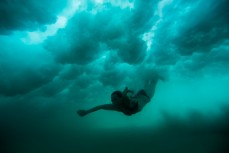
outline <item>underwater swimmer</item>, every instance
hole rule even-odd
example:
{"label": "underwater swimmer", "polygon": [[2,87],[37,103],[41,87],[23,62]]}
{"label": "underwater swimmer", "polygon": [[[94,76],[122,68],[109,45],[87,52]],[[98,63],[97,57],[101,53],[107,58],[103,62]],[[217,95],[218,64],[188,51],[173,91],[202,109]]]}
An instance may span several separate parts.
{"label": "underwater swimmer", "polygon": [[97,106],[87,110],[78,110],[77,113],[80,116],[84,116],[96,111],[101,110],[107,110],[121,112],[126,115],[129,116],[133,114],[135,114],[141,111],[146,104],[149,103],[154,95],[155,91],[156,85],[159,79],[164,80],[162,77],[156,77],[154,78],[146,81],[145,84],[144,89],[139,90],[136,94],[131,90],[130,90],[126,87],[123,92],[119,91],[118,90],[113,92],[111,95],[111,100],[112,104],[105,104]]}

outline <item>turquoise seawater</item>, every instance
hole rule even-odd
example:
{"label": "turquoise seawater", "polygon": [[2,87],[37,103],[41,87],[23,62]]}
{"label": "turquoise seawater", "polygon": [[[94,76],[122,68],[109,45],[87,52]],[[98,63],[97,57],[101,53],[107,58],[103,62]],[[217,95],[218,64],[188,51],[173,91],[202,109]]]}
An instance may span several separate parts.
{"label": "turquoise seawater", "polygon": [[[227,153],[229,149],[228,145],[229,139],[229,24],[229,0],[87,0],[48,0],[0,0],[0,152],[5,153],[159,153],[173,152],[178,153]],[[150,101],[138,112],[129,116],[118,109],[111,108],[111,93],[117,90],[124,91],[125,87],[136,92],[144,88],[148,94],[154,94]],[[98,106],[101,108],[83,117],[76,113],[80,110],[87,111]],[[160,77],[157,82],[151,82]]]}

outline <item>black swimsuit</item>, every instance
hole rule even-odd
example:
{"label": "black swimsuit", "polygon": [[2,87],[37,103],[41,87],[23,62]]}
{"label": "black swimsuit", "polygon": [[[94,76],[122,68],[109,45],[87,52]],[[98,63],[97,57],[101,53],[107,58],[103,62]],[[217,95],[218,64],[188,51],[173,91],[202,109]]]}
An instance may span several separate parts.
{"label": "black swimsuit", "polygon": [[139,109],[138,108],[138,103],[136,102],[135,101],[134,105],[129,105],[131,104],[131,100],[126,96],[124,97],[123,98],[122,106],[121,107],[125,108],[123,109],[127,111],[123,112],[125,111],[122,112],[127,115],[131,115],[137,113]]}

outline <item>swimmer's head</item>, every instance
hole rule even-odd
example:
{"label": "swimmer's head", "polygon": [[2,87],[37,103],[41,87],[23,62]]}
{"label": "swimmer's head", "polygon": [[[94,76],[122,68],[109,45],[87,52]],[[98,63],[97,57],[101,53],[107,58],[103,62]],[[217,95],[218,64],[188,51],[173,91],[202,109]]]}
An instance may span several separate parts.
{"label": "swimmer's head", "polygon": [[122,102],[122,96],[123,96],[121,91],[114,91],[111,95],[111,100],[114,105],[120,105]]}

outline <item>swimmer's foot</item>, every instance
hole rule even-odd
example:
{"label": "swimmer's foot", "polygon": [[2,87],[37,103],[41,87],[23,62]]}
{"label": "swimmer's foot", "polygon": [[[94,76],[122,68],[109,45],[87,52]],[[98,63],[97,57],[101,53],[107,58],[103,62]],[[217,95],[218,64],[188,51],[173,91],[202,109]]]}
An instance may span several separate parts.
{"label": "swimmer's foot", "polygon": [[158,79],[162,81],[166,81],[165,77],[164,77],[160,75],[158,75]]}

